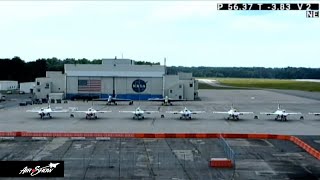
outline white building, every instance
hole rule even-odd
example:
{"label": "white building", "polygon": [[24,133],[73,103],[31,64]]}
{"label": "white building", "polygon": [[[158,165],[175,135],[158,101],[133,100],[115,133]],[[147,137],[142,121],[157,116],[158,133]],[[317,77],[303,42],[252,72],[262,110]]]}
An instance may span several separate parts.
{"label": "white building", "polygon": [[33,93],[33,89],[34,89],[36,83],[34,82],[24,82],[19,84],[20,88],[20,92],[31,93]]}
{"label": "white building", "polygon": [[39,99],[48,97],[50,93],[64,93],[66,99],[72,99],[87,96],[98,98],[105,98],[111,95],[121,98],[126,98],[134,100],[146,100],[149,98],[160,98],[166,96],[176,99],[194,100],[198,95],[198,88],[197,81],[193,78],[191,73],[180,73],[177,75],[166,75],[165,66],[159,65],[135,65],[135,61],[128,59],[104,59],[101,64],[64,64],[65,75],[60,72],[47,72],[46,78],[37,78],[35,92]]}
{"label": "white building", "polygon": [[4,91],[10,90],[14,90],[18,89],[18,81],[0,81],[0,90],[6,90]]}
{"label": "white building", "polygon": [[134,61],[129,59],[104,59],[101,64],[65,64],[65,70],[67,83],[66,92],[66,97],[71,99],[78,96],[96,96],[105,98],[111,95],[121,98],[127,98],[135,100],[146,100],[150,98],[162,97],[167,95],[172,98],[179,99],[193,100],[198,96],[197,81],[193,78],[191,73],[180,73],[177,75],[166,75],[165,66],[159,65],[135,65]]}
{"label": "white building", "polygon": [[47,71],[46,73],[46,77],[44,77],[36,78],[36,84],[34,88],[34,94],[35,94],[37,99],[45,99],[49,98],[49,94],[52,93],[63,93],[65,96],[66,79],[66,75],[59,71]]}

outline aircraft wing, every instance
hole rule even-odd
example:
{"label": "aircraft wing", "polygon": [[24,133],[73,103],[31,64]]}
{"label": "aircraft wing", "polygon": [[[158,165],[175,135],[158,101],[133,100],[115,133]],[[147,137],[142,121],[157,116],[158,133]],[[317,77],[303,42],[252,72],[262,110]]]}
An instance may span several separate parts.
{"label": "aircraft wing", "polygon": [[184,99],[170,99],[169,97],[168,101],[171,102],[184,101],[186,100]]}
{"label": "aircraft wing", "polygon": [[97,113],[108,113],[113,111],[97,111]]}
{"label": "aircraft wing", "polygon": [[273,113],[267,112],[262,112],[259,114],[266,115],[276,115],[278,114],[271,112]]}
{"label": "aircraft wing", "polygon": [[151,113],[158,113],[160,111],[149,111],[146,110],[143,112],[148,113],[150,114]]}
{"label": "aircraft wing", "polygon": [[33,109],[35,110],[28,110],[25,112],[37,112],[37,113],[41,111],[39,110]]}
{"label": "aircraft wing", "polygon": [[212,112],[215,114],[228,114],[228,112]]}
{"label": "aircraft wing", "polygon": [[117,98],[112,98],[113,101],[133,101],[131,99]]}
{"label": "aircraft wing", "polygon": [[92,101],[108,101],[108,98],[100,98],[98,99],[92,99]]}
{"label": "aircraft wing", "polygon": [[181,113],[181,111],[166,111],[166,113],[177,114]]}
{"label": "aircraft wing", "polygon": [[121,113],[135,113],[137,111],[118,111]]}
{"label": "aircraft wing", "polygon": [[149,98],[148,101],[165,101],[165,99],[163,98]]}
{"label": "aircraft wing", "polygon": [[247,114],[253,114],[253,112],[237,112],[242,115]]}
{"label": "aircraft wing", "polygon": [[291,113],[285,113],[285,115],[298,115],[303,113],[297,112],[293,112]]}
{"label": "aircraft wing", "polygon": [[317,116],[320,116],[320,113],[309,113],[309,114]]}
{"label": "aircraft wing", "polygon": [[71,112],[69,110],[53,110],[49,113],[64,113]]}
{"label": "aircraft wing", "polygon": [[73,112],[80,113],[85,113],[89,111],[71,111]]}
{"label": "aircraft wing", "polygon": [[191,111],[192,115],[193,114],[205,113],[205,111]]}

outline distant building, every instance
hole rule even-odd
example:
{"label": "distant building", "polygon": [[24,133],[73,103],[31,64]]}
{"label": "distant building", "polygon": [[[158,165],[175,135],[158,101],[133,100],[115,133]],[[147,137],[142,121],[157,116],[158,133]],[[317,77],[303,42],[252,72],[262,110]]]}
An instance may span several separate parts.
{"label": "distant building", "polygon": [[35,82],[24,82],[22,83],[19,84],[20,87],[18,88],[20,88],[20,92],[29,93],[33,93],[33,90],[35,86]]}
{"label": "distant building", "polygon": [[194,100],[198,95],[198,82],[193,78],[191,73],[178,73],[178,75],[166,75],[165,66],[159,65],[135,65],[135,61],[128,59],[103,59],[101,64],[65,64],[64,67],[65,75],[60,72],[47,72],[46,78],[36,78],[36,85],[35,92],[38,98],[45,98],[51,93],[63,93],[66,99],[71,99],[86,96],[106,98],[110,95],[116,96],[119,98],[127,98],[135,100],[146,100],[150,98],[162,97],[167,96],[176,99]]}
{"label": "distant building", "polygon": [[36,78],[36,80],[34,89],[34,93],[37,99],[45,99],[49,98],[49,94],[52,93],[63,93],[63,95],[65,95],[66,81],[66,75],[59,71],[47,71],[46,73],[46,77],[44,77]]}
{"label": "distant building", "polygon": [[0,81],[0,90],[4,90],[6,91],[10,90],[14,90],[18,89],[18,81]]}

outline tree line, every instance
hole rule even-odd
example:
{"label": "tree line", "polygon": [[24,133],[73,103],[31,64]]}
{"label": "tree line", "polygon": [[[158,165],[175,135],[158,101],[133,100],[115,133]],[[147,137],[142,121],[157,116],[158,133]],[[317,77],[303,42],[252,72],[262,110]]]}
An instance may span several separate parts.
{"label": "tree line", "polygon": [[[288,79],[320,79],[320,68],[297,68],[293,67],[279,68],[249,67],[192,67],[172,66],[167,68],[167,74],[176,74],[179,72],[186,72],[193,73],[193,76],[198,77],[222,77],[245,78],[265,78]],[[80,59],[68,58],[62,60],[57,58],[42,58],[35,61],[30,62],[26,62],[18,57],[15,57],[11,59],[0,59],[0,80],[15,80],[21,82],[29,82],[33,81],[38,77],[45,77],[47,71],[64,71],[64,64],[101,64],[103,59],[99,59],[89,60],[84,58]],[[143,64],[148,65],[160,65],[160,62],[154,63],[146,61],[136,61],[135,64],[139,65]]]}
{"label": "tree line", "polygon": [[167,68],[167,74],[175,74],[179,72],[184,72],[193,73],[193,77],[217,77],[226,78],[224,77],[233,78],[259,78],[282,79],[320,79],[320,68],[311,68],[297,67],[275,68],[253,67],[185,67],[179,66],[177,67],[173,66]]}

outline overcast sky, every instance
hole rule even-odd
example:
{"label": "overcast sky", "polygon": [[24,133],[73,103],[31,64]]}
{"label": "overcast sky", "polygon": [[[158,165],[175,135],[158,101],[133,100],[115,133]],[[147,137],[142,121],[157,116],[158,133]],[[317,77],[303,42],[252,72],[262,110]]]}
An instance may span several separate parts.
{"label": "overcast sky", "polygon": [[82,58],[95,59],[120,57],[143,61],[162,62],[166,56],[168,66],[204,66],[227,67],[233,66],[240,67],[288,67],[320,67],[319,55],[320,25],[319,19],[306,19],[304,11],[251,12],[217,11],[217,1],[127,1],[96,1],[92,2],[76,1],[55,1],[51,2],[45,1],[32,1],[28,2],[18,1],[0,1],[0,58],[10,58],[18,56],[27,61],[33,61],[39,58],[45,58],[56,57],[61,59],[68,58]]}

